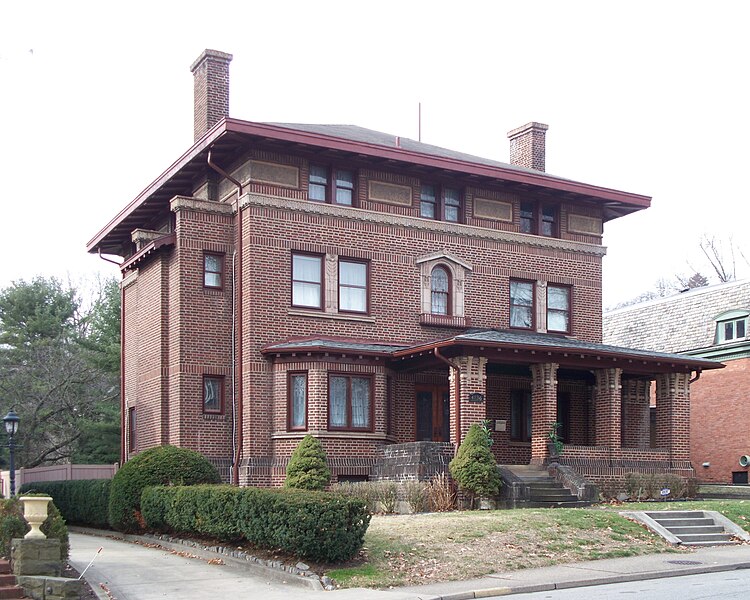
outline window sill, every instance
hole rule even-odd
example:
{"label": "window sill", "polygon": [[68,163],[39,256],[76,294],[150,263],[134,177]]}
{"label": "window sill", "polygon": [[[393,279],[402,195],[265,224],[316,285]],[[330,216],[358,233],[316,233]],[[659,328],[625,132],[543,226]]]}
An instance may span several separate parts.
{"label": "window sill", "polygon": [[519,447],[530,448],[531,446],[531,442],[515,441],[509,441],[507,446],[515,447]]}
{"label": "window sill", "polygon": [[471,321],[469,317],[463,317],[443,315],[437,315],[429,313],[421,313],[419,321],[420,325],[431,326],[448,327],[465,328],[471,326]]}
{"label": "window sill", "polygon": [[333,320],[350,321],[369,323],[375,323],[376,319],[371,316],[351,314],[352,313],[330,313],[313,310],[295,309],[289,309],[287,313],[290,316],[312,317],[316,318]]}
{"label": "window sill", "polygon": [[299,431],[279,432],[271,435],[271,439],[302,439],[308,434],[317,438],[334,439],[363,439],[379,441],[393,441],[392,437],[382,433],[367,432],[345,431],[311,430]]}

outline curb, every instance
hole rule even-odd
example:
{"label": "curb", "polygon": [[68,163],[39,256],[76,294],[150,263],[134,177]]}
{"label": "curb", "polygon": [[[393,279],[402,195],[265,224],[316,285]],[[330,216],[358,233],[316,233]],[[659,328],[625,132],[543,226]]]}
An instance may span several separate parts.
{"label": "curb", "polygon": [[425,596],[422,600],[470,600],[498,596],[576,588],[628,582],[667,578],[744,569],[750,569],[750,560],[741,562],[721,565],[709,565],[692,567],[676,570],[669,570],[633,573],[634,574],[612,575],[553,583],[525,584],[521,585],[484,588],[468,591],[456,592],[443,595],[435,595]]}
{"label": "curb", "polygon": [[209,560],[220,558],[226,565],[250,570],[259,576],[276,582],[321,592],[324,588],[316,574],[305,576],[285,570],[292,567],[285,566],[279,561],[271,561],[275,566],[267,565],[265,560],[240,552],[234,552],[220,546],[208,547],[192,541],[157,535],[141,535],[123,534],[118,532],[75,526],[69,526],[71,532],[94,536],[109,538],[151,547],[156,546],[168,551],[185,552],[200,559]]}

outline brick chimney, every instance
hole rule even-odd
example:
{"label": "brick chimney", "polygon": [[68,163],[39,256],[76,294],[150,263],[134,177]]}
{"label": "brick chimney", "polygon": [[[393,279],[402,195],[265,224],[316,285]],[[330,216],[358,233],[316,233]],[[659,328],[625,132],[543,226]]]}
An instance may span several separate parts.
{"label": "brick chimney", "polygon": [[191,71],[194,75],[194,141],[196,141],[218,122],[229,115],[229,64],[234,56],[230,54],[214,50],[206,49],[191,66]]}
{"label": "brick chimney", "polygon": [[535,122],[531,122],[512,130],[507,134],[510,141],[510,164],[545,172],[545,138],[548,125]]}

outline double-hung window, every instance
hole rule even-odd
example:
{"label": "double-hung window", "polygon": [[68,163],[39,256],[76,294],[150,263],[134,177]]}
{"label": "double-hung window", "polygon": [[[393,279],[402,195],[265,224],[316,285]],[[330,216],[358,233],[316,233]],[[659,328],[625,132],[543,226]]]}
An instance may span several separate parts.
{"label": "double-hung window", "polygon": [[450,187],[427,184],[421,185],[420,202],[420,216],[424,218],[440,220],[451,222],[460,222],[462,218],[461,209],[461,195],[459,189]]}
{"label": "double-hung window", "polygon": [[203,376],[203,412],[207,414],[223,414],[224,404],[224,377],[220,376]]}
{"label": "double-hung window", "polygon": [[206,252],[204,255],[204,287],[220,289],[224,286],[222,281],[224,256],[222,254],[210,253]]}
{"label": "double-hung window", "polygon": [[438,315],[447,315],[451,314],[450,299],[450,276],[448,270],[444,267],[440,265],[434,267],[431,273],[431,313]]}
{"label": "double-hung window", "polygon": [[547,330],[553,332],[566,333],[570,333],[570,322],[571,312],[570,308],[571,292],[569,287],[549,284],[547,287]]}
{"label": "double-hung window", "polygon": [[522,233],[526,233],[551,237],[557,237],[559,234],[558,219],[558,207],[553,204],[546,204],[529,201],[523,201],[520,203],[519,220],[519,229]]}
{"label": "double-hung window", "polygon": [[510,280],[510,328],[533,329],[534,325],[534,283],[528,281]]}
{"label": "double-hung window", "polygon": [[355,176],[354,171],[334,168],[318,165],[310,165],[308,188],[308,199],[313,201],[324,202],[348,206],[353,206],[355,197]]}
{"label": "double-hung window", "polygon": [[368,262],[356,261],[349,259],[339,258],[339,310],[343,312],[349,312],[368,313]]}
{"label": "double-hung window", "polygon": [[292,305],[297,307],[314,308],[318,309],[322,308],[323,285],[323,257],[319,255],[292,254]]}
{"label": "double-hung window", "polygon": [[368,376],[359,376],[340,374],[330,374],[329,379],[329,429],[352,430],[359,430],[368,431],[372,430],[372,402],[371,398],[372,378]]}
{"label": "double-hung window", "polygon": [[748,328],[748,320],[750,317],[746,310],[734,310],[723,313],[717,318],[716,339],[716,343],[726,343],[746,339]]}
{"label": "double-hung window", "polygon": [[303,430],[307,428],[307,372],[294,372],[289,374],[288,383],[289,398],[288,413],[288,429],[293,430]]}

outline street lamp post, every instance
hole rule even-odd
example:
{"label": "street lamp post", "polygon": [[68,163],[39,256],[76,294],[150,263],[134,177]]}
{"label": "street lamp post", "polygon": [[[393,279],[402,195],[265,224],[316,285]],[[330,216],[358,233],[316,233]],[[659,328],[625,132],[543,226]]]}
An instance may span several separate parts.
{"label": "street lamp post", "polygon": [[18,426],[20,419],[12,408],[3,419],[6,431],[8,435],[8,445],[10,457],[10,462],[9,466],[10,470],[10,497],[15,496],[15,442],[14,438],[18,430]]}

